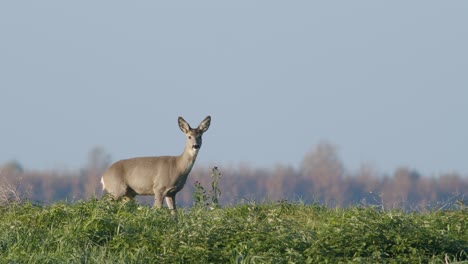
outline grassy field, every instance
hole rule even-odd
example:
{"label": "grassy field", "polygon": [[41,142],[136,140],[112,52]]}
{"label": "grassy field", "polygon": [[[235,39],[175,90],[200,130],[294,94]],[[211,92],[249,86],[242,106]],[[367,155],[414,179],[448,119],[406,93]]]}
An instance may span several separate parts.
{"label": "grassy field", "polygon": [[468,261],[468,212],[463,208],[445,211],[435,211],[408,213],[396,210],[386,211],[371,207],[358,207],[343,209],[332,209],[318,205],[308,205],[284,202],[259,204],[245,204],[210,210],[202,206],[178,210],[176,219],[165,209],[158,210],[131,202],[123,203],[101,200],[93,200],[73,204],[57,203],[47,206],[39,206],[28,203],[17,204],[13,203],[0,206],[0,263],[335,263],[344,262],[367,263],[447,263]]}

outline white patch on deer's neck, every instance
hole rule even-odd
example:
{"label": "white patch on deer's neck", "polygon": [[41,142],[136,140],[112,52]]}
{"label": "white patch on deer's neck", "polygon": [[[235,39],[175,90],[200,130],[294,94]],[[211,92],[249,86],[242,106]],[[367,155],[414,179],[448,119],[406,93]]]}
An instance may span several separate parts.
{"label": "white patch on deer's neck", "polygon": [[201,148],[195,149],[197,148],[192,148],[192,150],[191,148],[192,154],[195,158],[197,156],[200,149]]}

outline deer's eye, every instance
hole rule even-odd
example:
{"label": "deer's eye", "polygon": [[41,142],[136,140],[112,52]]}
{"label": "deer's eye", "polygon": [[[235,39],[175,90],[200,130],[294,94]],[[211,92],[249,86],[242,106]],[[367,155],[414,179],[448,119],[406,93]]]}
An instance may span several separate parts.
{"label": "deer's eye", "polygon": [[189,136],[188,135],[188,139],[191,139],[193,137]]}

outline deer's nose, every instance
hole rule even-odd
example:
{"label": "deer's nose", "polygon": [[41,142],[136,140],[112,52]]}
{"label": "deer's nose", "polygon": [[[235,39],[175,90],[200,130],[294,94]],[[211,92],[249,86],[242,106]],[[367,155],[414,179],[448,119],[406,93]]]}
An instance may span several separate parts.
{"label": "deer's nose", "polygon": [[200,145],[196,144],[192,145],[192,148],[195,149],[199,149],[200,147]]}

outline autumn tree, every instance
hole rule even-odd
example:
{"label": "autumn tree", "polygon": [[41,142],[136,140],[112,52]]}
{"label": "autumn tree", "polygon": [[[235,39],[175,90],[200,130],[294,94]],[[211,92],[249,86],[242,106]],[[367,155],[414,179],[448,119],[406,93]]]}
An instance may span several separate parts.
{"label": "autumn tree", "polygon": [[321,142],[311,151],[305,155],[301,166],[301,170],[304,177],[311,180],[311,187],[310,189],[315,197],[321,200],[328,201],[334,201],[339,204],[343,204],[343,194],[344,186],[342,186],[342,180],[344,173],[344,167],[338,155],[337,148],[333,145],[327,142]]}

